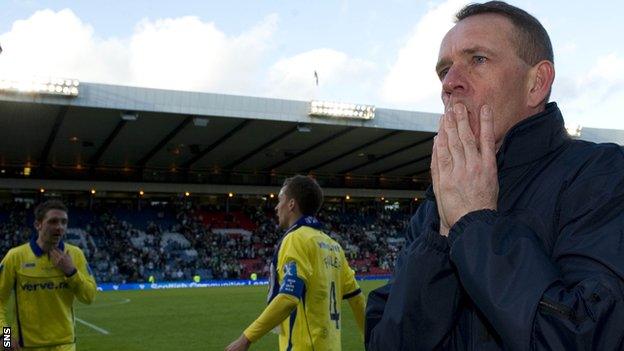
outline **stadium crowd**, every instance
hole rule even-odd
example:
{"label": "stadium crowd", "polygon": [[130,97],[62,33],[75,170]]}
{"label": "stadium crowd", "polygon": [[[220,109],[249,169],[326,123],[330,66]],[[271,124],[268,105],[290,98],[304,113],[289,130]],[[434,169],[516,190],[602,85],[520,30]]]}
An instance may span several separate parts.
{"label": "stadium crowd", "polygon": [[[126,204],[94,204],[88,209],[83,206],[70,206],[69,216],[70,221],[66,239],[82,248],[98,281],[115,283],[190,280],[197,275],[201,279],[246,279],[254,272],[259,277],[267,277],[274,249],[282,233],[277,228],[272,207],[240,206],[234,211],[228,211],[222,206],[197,206],[188,201],[175,204],[159,204],[138,209]],[[360,274],[388,274],[403,242],[402,235],[410,216],[410,212],[403,208],[373,204],[348,207],[326,203],[319,216],[327,233],[341,244],[352,267]],[[0,253],[3,257],[10,248],[28,240],[32,234],[32,204],[12,202],[0,205],[0,232],[4,239],[0,244]]]}

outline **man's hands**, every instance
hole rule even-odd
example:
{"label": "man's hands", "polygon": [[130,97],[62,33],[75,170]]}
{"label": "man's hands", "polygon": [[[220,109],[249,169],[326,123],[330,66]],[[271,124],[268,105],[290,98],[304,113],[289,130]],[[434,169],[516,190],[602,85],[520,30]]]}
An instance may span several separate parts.
{"label": "man's hands", "polygon": [[49,252],[49,256],[55,266],[62,270],[66,274],[64,275],[69,275],[74,272],[76,268],[70,256],[56,247],[53,247]]}
{"label": "man's hands", "polygon": [[244,334],[240,334],[242,335],[225,348],[225,351],[244,351],[248,350],[251,344],[251,342],[246,338]]}
{"label": "man's hands", "polygon": [[465,105],[459,103],[447,109],[441,120],[438,134],[435,138],[432,154],[431,167],[432,180],[440,219],[440,234],[447,237],[451,227],[463,216],[473,211],[484,209],[497,209],[498,193],[499,189],[497,172],[495,140],[492,111],[490,107],[486,105],[482,106],[479,116],[480,122],[480,133],[478,141],[470,128],[468,115]]}

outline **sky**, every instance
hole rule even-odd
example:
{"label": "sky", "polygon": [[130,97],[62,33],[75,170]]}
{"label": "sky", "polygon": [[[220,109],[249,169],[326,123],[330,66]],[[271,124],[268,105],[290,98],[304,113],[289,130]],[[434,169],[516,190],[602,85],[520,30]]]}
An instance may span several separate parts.
{"label": "sky", "polygon": [[[317,99],[369,104],[384,108],[440,113],[442,109],[440,94],[441,86],[434,69],[441,39],[453,25],[453,15],[467,2],[462,0],[431,1],[379,0],[306,1],[300,0],[227,1],[101,0],[0,0],[0,41],[3,51],[0,55],[0,78],[54,77],[74,78],[80,81],[157,88],[302,100]],[[624,129],[624,24],[620,14],[624,12],[624,2],[617,0],[576,1],[550,0],[519,0],[509,2],[526,10],[538,18],[549,32],[554,49],[556,74],[551,100],[557,101],[569,126]]]}

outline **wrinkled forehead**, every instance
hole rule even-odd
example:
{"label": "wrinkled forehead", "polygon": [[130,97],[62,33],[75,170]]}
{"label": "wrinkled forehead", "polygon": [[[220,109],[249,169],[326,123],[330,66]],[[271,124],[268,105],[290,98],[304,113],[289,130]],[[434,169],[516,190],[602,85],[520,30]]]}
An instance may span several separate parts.
{"label": "wrinkled forehead", "polygon": [[516,29],[510,19],[498,14],[487,13],[471,16],[456,23],[446,34],[441,42],[440,51],[440,56],[452,53],[454,51],[461,51],[473,47],[485,47],[495,49],[500,49],[507,48],[515,50]]}

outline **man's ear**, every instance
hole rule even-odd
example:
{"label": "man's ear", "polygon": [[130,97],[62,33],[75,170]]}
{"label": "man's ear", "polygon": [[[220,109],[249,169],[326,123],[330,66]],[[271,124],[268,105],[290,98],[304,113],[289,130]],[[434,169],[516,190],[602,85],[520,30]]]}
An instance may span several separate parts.
{"label": "man's ear", "polygon": [[555,75],[555,72],[553,63],[547,60],[542,60],[530,69],[529,75],[527,103],[531,108],[536,108],[543,103],[545,99],[549,96]]}
{"label": "man's ear", "polygon": [[41,222],[36,220],[34,222],[34,226],[37,231],[39,231],[41,228]]}
{"label": "man's ear", "polygon": [[290,211],[294,211],[296,206],[296,202],[295,199],[291,199],[293,198],[289,199],[288,203],[288,207]]}

